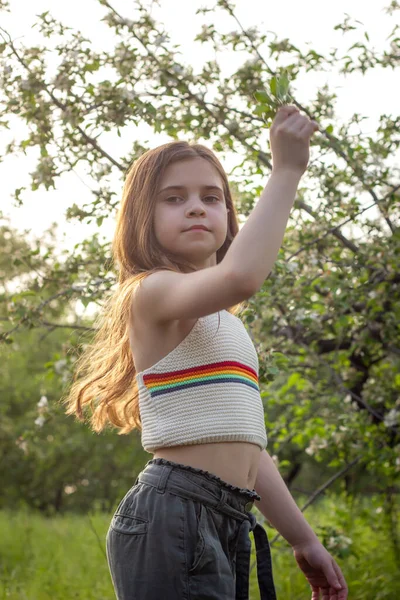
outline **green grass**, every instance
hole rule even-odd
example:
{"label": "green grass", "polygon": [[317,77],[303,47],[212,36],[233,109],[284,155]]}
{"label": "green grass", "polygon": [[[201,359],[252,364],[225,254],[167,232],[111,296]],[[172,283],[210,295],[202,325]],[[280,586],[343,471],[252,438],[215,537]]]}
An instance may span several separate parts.
{"label": "green grass", "polygon": [[[105,554],[105,538],[111,515],[99,513],[82,516],[70,515],[45,518],[37,513],[0,511],[0,600],[115,600]],[[394,554],[385,523],[385,511],[376,513],[377,499],[358,502],[351,507],[347,506],[342,498],[324,500],[306,511],[307,519],[317,531],[319,526],[333,526],[353,540],[347,557],[337,558],[349,586],[349,600],[397,600],[400,596],[400,578],[396,576],[396,567]],[[308,600],[311,596],[308,585],[294,558],[290,547],[280,541],[272,547],[275,583],[279,600]],[[250,600],[259,600],[255,567],[250,574]],[[252,550],[251,565],[255,561],[253,536],[251,534]],[[276,532],[267,528],[270,541]]]}
{"label": "green grass", "polygon": [[[24,512],[15,513],[2,511],[0,515],[0,598],[15,600],[111,600],[115,598],[106,561],[104,540],[108,526],[108,516],[100,514],[87,516],[66,515],[46,519],[39,514]],[[101,538],[98,542],[97,535]]]}

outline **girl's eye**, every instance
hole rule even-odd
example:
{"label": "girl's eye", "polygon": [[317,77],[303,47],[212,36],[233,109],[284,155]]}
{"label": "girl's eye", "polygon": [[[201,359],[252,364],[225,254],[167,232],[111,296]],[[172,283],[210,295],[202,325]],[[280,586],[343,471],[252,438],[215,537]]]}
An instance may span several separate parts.
{"label": "girl's eye", "polygon": [[[209,196],[205,197],[205,199],[209,198],[213,198],[217,200],[218,202],[219,200],[219,198],[214,196]],[[176,196],[174,197],[168,197],[167,200],[168,201],[178,198],[180,198]]]}

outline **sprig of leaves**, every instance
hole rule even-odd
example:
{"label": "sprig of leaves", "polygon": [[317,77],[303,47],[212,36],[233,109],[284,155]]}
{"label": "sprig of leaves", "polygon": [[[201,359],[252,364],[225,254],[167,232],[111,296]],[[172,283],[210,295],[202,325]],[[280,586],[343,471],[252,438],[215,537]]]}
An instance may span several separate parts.
{"label": "sprig of leaves", "polygon": [[263,90],[258,90],[252,95],[258,103],[253,112],[257,115],[262,117],[265,122],[270,119],[274,118],[278,108],[283,105],[289,104],[293,101],[293,97],[289,89],[290,82],[286,70],[282,74],[272,77],[269,83],[270,92]]}

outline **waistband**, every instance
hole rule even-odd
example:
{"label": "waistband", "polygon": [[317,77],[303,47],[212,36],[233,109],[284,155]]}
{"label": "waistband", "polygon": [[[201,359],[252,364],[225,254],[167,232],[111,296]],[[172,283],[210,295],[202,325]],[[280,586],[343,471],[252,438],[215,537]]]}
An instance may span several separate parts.
{"label": "waistband", "polygon": [[[149,460],[138,477],[138,481],[148,483],[156,487],[158,492],[162,494],[168,480],[168,488],[179,488],[179,493],[185,497],[205,503],[214,508],[242,520],[254,505],[254,501],[261,499],[256,491],[238,487],[226,482],[214,474],[196,467],[173,462],[163,458],[158,458]],[[163,470],[163,466],[171,468]],[[224,510],[220,509],[224,506]]]}
{"label": "waistband", "polygon": [[163,494],[166,489],[172,489],[181,496],[198,501],[240,521],[240,527],[236,555],[236,600],[249,600],[249,575],[251,550],[250,531],[253,531],[255,541],[257,561],[257,574],[260,593],[260,600],[276,600],[276,594],[273,580],[270,550],[267,534],[263,526],[256,522],[256,517],[250,512],[255,500],[261,499],[256,491],[231,485],[213,474],[198,468],[169,461],[163,458],[150,459],[135,481],[149,484],[155,487],[158,493]]}

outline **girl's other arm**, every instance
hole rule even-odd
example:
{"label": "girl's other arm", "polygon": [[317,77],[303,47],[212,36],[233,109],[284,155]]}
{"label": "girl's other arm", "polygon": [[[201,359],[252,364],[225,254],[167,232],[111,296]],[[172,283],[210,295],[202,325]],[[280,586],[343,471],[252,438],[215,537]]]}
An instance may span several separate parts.
{"label": "girl's other arm", "polygon": [[310,584],[312,591],[312,600],[319,600],[321,590],[323,600],[347,600],[348,594],[348,588],[340,567],[318,539],[313,530],[304,517],[294,500],[268,452],[264,450],[261,454],[255,489],[262,499],[254,504],[289,543],[292,547],[296,561]]}
{"label": "girl's other arm", "polygon": [[261,497],[261,501],[255,501],[256,506],[279,532],[292,546],[307,541],[314,541],[318,539],[316,535],[298,507],[268,452],[264,449],[261,454],[258,472],[255,487],[257,492]]}

